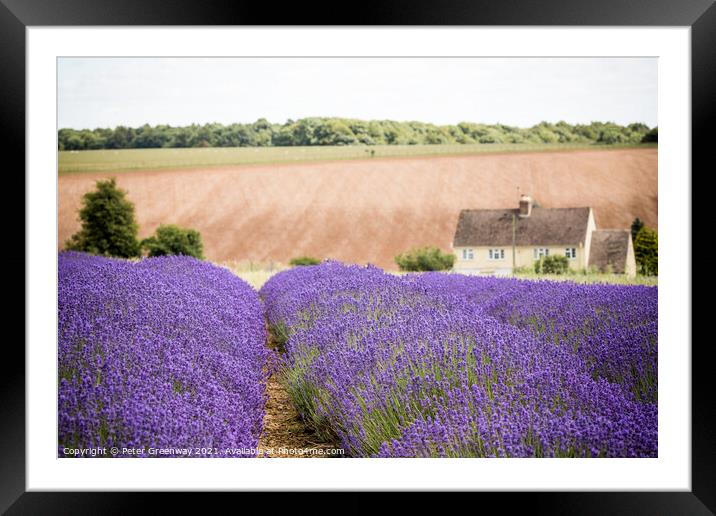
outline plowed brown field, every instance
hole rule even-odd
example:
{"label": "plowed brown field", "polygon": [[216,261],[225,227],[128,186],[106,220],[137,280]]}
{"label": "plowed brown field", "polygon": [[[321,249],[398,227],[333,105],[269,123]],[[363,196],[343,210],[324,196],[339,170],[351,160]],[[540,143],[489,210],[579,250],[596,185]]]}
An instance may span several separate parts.
{"label": "plowed brown field", "polygon": [[451,157],[382,159],[202,169],[70,174],[59,177],[58,235],[60,247],[79,227],[77,216],[83,194],[93,188],[96,180],[113,175],[134,203],[142,237],[150,235],[161,222],[199,229],[203,238],[206,257],[214,261],[244,260],[288,262],[294,256],[305,255],[394,268],[393,256],[414,246],[437,245],[449,251],[459,212],[464,208],[504,208],[518,205],[518,190],[532,195],[543,207],[593,206],[598,228],[628,228],[636,216],[651,227],[658,226],[657,149],[611,150],[497,154]]}

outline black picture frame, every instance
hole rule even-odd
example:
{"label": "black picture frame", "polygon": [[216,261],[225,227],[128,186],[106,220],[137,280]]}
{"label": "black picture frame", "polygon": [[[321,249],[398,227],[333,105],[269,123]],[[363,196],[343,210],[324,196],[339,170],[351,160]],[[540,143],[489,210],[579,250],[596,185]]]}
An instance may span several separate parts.
{"label": "black picture frame", "polygon": [[[26,277],[25,227],[17,223],[17,213],[25,213],[24,178],[17,169],[25,170],[25,31],[28,26],[204,25],[446,25],[687,26],[692,30],[692,182],[696,169],[706,174],[708,143],[716,109],[716,11],[713,0],[601,0],[495,1],[475,0],[404,3],[382,1],[379,5],[362,5],[360,9],[341,10],[335,5],[284,3],[277,9],[274,3],[173,0],[61,0],[0,0],[0,109],[5,157],[13,156],[14,167],[4,167],[6,192],[12,191],[11,200],[2,204],[8,252],[0,254],[7,279],[17,281],[17,290],[26,301],[25,288],[15,271],[22,267]],[[692,490],[688,492],[592,492],[479,494],[484,498],[508,497],[513,501],[529,503],[530,512],[557,514],[714,514],[716,510],[716,433],[713,426],[714,404],[711,398],[714,388],[708,382],[712,366],[708,359],[710,338],[674,344],[692,345]],[[5,340],[4,368],[0,378],[0,510],[13,514],[76,514],[133,513],[146,507],[146,501],[160,495],[120,493],[25,492],[25,354],[18,338]],[[5,308],[6,321],[25,320],[25,305],[14,298]],[[173,503],[186,508],[186,498],[174,494],[170,504],[162,497],[163,512],[170,512]],[[54,171],[48,171],[48,181],[54,180]]]}

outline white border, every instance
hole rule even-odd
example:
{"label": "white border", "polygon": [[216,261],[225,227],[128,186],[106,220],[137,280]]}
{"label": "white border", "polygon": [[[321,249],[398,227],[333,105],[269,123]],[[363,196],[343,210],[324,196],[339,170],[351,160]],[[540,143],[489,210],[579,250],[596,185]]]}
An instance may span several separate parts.
{"label": "white border", "polygon": [[[661,28],[323,28],[56,28],[30,27],[27,33],[27,323],[27,490],[151,490],[318,489],[613,490],[691,490],[690,385],[691,330],[690,325],[690,28]],[[498,56],[659,56],[659,200],[660,204],[659,449],[659,459],[369,459],[296,461],[292,459],[61,460],[56,458],[56,227],[56,60],[58,56],[99,56],[272,56]]]}

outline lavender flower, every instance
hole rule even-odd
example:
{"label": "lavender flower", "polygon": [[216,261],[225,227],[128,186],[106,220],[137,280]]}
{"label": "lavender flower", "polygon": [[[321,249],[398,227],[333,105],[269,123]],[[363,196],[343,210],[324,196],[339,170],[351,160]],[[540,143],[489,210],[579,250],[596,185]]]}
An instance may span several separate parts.
{"label": "lavender flower", "polygon": [[657,332],[657,288],[538,282],[439,274],[391,276],[374,267],[347,266],[334,262],[282,272],[270,279],[261,291],[270,328],[285,341],[284,373],[289,392],[302,415],[321,435],[337,440],[351,456],[420,457],[652,457],[657,455]]}
{"label": "lavender flower", "polygon": [[146,259],[135,263],[64,251],[59,256],[59,346],[58,449],[61,457],[65,447],[203,448],[199,455],[223,456],[226,449],[256,448],[264,414],[267,352],[261,302],[253,289],[227,270],[187,257],[176,256]]}

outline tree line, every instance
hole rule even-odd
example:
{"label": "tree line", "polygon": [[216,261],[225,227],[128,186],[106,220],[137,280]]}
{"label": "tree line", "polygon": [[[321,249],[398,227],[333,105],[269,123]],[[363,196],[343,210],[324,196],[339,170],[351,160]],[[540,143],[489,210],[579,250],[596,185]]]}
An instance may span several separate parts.
{"label": "tree line", "polygon": [[559,143],[632,144],[658,141],[658,130],[641,123],[634,123],[624,126],[610,122],[592,122],[588,124],[569,124],[563,121],[555,123],[542,122],[526,129],[500,124],[493,125],[465,122],[454,125],[438,125],[416,121],[364,120],[337,118],[305,118],[298,120],[289,120],[283,124],[273,124],[262,118],[253,123],[227,125],[215,123],[177,127],[166,125],[145,125],[136,128],[120,126],[114,128],[78,129],[63,128],[58,131],[58,150],[128,149],[146,148],[246,147],[295,146],[465,144]]}

